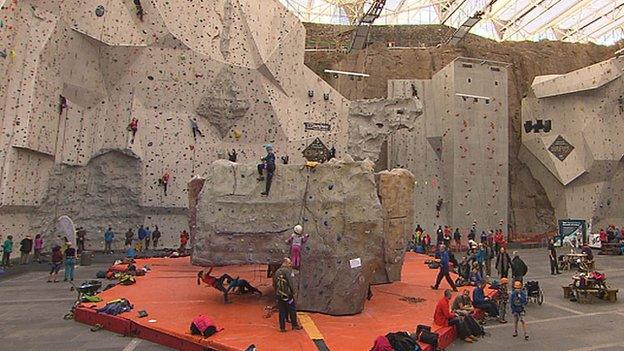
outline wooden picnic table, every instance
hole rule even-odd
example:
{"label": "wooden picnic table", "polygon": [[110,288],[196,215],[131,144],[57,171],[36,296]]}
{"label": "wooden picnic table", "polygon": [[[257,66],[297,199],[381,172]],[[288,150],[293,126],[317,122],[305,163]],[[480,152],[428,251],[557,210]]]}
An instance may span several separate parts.
{"label": "wooden picnic table", "polygon": [[[573,283],[568,286],[563,286],[564,294],[564,298],[570,298],[573,292],[579,303],[593,303],[596,296],[606,301],[613,302],[617,301],[617,297],[618,289],[607,286],[606,279],[600,281],[588,276],[575,275],[573,277]],[[584,284],[581,283],[584,279]]]}
{"label": "wooden picnic table", "polygon": [[564,255],[564,258],[561,263],[560,266],[562,270],[570,270],[573,262],[576,262],[577,259],[581,259],[581,262],[585,264],[586,267],[589,266],[589,260],[587,259],[587,255],[584,253],[568,253]]}

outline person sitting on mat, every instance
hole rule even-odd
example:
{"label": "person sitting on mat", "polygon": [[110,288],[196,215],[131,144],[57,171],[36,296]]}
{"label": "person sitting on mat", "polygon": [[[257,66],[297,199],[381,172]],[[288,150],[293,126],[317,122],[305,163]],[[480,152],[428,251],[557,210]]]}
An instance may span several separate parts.
{"label": "person sitting on mat", "polygon": [[231,289],[224,286],[224,282],[231,283],[234,279],[227,274],[223,274],[219,277],[211,276],[210,274],[212,271],[213,267],[209,267],[211,268],[206,272],[202,271],[198,272],[197,277],[197,285],[200,285],[200,280],[212,287],[220,291],[224,294],[224,303],[229,303],[228,294]]}

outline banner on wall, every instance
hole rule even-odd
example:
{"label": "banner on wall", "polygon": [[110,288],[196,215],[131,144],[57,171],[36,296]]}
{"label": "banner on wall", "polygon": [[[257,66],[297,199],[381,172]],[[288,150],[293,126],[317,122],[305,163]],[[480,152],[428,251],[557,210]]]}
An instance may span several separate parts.
{"label": "banner on wall", "polygon": [[57,224],[57,228],[61,235],[67,238],[69,242],[71,242],[74,248],[76,248],[76,234],[74,224],[70,217],[64,215],[58,218]]}
{"label": "banner on wall", "polygon": [[568,246],[577,247],[583,243],[588,242],[586,221],[577,219],[567,219],[563,220],[558,220],[559,228],[558,234],[555,241],[555,246]]}

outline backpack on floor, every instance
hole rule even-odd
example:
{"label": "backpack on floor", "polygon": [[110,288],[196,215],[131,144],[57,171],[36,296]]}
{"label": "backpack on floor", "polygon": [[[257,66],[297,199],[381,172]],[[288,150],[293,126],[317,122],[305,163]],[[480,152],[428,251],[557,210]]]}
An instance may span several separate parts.
{"label": "backpack on floor", "polygon": [[390,333],[386,334],[386,337],[395,351],[413,351],[415,346],[416,346],[416,342],[408,333],[404,332],[396,332],[394,333]]}
{"label": "backpack on floor", "polygon": [[417,340],[430,345],[434,348],[432,349],[437,349],[438,345],[438,341],[439,335],[436,333],[431,331],[431,327],[430,326],[422,325],[418,325],[417,327],[416,334]]}

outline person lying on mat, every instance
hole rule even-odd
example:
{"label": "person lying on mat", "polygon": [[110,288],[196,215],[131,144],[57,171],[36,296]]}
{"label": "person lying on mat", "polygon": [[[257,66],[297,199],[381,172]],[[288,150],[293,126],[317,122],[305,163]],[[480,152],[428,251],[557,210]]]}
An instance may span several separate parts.
{"label": "person lying on mat", "polygon": [[252,286],[249,282],[243,279],[239,279],[238,277],[230,281],[227,289],[228,293],[231,290],[238,294],[246,294],[250,293],[257,294],[261,296],[262,292],[256,288]]}
{"label": "person lying on mat", "polygon": [[231,289],[231,285],[226,288],[223,283],[231,283],[234,279],[227,274],[223,274],[218,277],[212,276],[211,274],[213,267],[209,267],[211,268],[206,272],[202,271],[198,272],[197,277],[197,285],[200,285],[200,280],[207,284],[207,285],[212,287],[220,291],[224,294],[224,301],[226,304],[229,303],[228,294]]}

